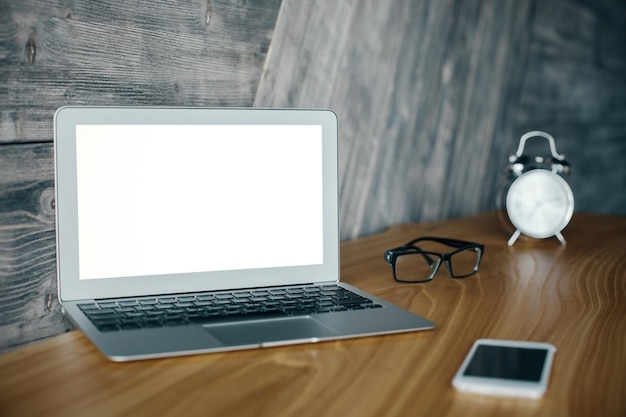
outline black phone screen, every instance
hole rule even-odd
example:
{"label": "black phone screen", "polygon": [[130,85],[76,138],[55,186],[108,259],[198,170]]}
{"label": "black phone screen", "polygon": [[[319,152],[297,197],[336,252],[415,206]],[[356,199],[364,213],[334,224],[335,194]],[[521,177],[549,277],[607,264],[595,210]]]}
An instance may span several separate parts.
{"label": "black phone screen", "polygon": [[498,346],[481,344],[477,348],[471,360],[464,373],[465,376],[473,376],[536,382],[540,381],[542,372],[548,351],[544,349],[536,348],[529,348]]}

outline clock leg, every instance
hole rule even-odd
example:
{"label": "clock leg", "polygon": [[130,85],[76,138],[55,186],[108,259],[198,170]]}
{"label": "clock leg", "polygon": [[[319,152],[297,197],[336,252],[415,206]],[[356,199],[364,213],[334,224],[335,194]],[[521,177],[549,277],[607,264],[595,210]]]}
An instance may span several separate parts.
{"label": "clock leg", "polygon": [[555,235],[557,239],[558,239],[561,244],[561,245],[565,246],[566,244],[566,242],[563,236],[560,232],[557,232]]}
{"label": "clock leg", "polygon": [[519,237],[521,233],[519,230],[516,230],[507,242],[508,246],[512,246]]}

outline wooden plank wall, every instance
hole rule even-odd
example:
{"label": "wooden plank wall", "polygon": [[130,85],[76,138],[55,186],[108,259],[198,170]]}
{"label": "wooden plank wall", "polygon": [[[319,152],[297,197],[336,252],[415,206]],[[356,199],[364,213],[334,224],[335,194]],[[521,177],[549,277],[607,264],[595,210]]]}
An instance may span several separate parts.
{"label": "wooden plank wall", "polygon": [[574,168],[571,180],[578,211],[626,213],[626,165],[626,4],[620,0],[368,0],[262,1],[206,0],[168,1],[0,0],[0,351],[65,331],[71,326],[62,318],[56,297],[52,155],[52,112],[64,104],[88,104],[307,107],[331,107],[340,119],[341,239],[348,239],[376,232],[398,222],[438,220],[492,210],[501,170],[523,132],[540,128],[553,134]]}
{"label": "wooden plank wall", "polygon": [[[493,209],[500,173],[524,132],[538,129],[550,132],[556,139],[559,152],[565,153],[574,170],[570,179],[576,198],[576,211],[600,211],[626,214],[626,170],[621,162],[626,156],[626,4],[618,1],[573,1],[464,0],[402,1],[354,0],[338,2],[283,2],[255,103],[260,106],[329,106],[337,111],[340,121],[341,214],[343,239],[379,231],[396,222],[434,220],[467,215]],[[536,142],[537,152],[546,153],[546,143]]]}

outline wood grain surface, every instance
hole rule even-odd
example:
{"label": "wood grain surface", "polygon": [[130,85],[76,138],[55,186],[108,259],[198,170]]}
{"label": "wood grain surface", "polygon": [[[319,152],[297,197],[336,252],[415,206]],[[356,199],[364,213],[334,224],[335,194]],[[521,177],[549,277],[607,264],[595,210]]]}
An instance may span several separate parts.
{"label": "wood grain surface", "polygon": [[[383,233],[343,243],[341,269],[343,280],[434,321],[438,327],[428,331],[314,344],[126,363],[109,362],[79,333],[74,331],[0,355],[0,415],[176,416],[181,415],[294,416],[570,416],[623,416],[626,412],[626,354],[626,281],[623,272],[626,267],[626,217],[577,214],[564,232],[569,244],[564,248],[554,239],[537,241],[523,240],[510,247],[494,213],[438,223],[397,225]],[[451,379],[475,339],[482,337],[543,341],[555,344],[557,351],[547,394],[540,400],[502,399],[457,393],[451,386]],[[394,282],[383,256],[385,250],[424,234],[478,241],[486,246],[479,273],[467,279],[449,279],[443,270],[428,284],[401,284]]]}

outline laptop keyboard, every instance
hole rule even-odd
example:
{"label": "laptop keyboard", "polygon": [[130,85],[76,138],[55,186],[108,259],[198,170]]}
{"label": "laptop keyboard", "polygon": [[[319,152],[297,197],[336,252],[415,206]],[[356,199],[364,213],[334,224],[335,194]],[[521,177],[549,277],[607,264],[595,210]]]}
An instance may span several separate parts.
{"label": "laptop keyboard", "polygon": [[305,286],[225,292],[199,293],[170,296],[113,299],[79,304],[78,306],[100,331],[115,331],[130,329],[199,324],[205,324],[256,318],[269,318],[374,308],[381,308],[381,305],[337,285],[325,285],[323,286]]}

